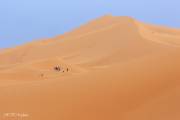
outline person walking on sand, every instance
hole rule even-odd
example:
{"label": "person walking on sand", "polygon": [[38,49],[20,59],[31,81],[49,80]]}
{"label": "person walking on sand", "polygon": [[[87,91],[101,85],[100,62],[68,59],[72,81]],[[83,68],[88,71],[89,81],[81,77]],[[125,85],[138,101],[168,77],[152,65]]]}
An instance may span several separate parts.
{"label": "person walking on sand", "polygon": [[61,71],[61,68],[58,66],[57,66],[53,68],[55,69],[53,70],[60,71]]}

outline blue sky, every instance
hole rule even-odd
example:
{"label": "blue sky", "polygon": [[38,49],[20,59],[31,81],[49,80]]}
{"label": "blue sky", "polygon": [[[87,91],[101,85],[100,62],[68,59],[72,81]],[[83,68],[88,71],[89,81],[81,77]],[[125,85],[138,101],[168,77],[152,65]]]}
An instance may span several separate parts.
{"label": "blue sky", "polygon": [[104,15],[109,14],[120,16],[131,16],[142,21],[150,23],[159,24],[180,28],[180,0],[0,0],[0,48],[11,47],[17,45],[36,39],[51,37],[58,35],[77,27],[82,24],[86,23],[88,21]]}

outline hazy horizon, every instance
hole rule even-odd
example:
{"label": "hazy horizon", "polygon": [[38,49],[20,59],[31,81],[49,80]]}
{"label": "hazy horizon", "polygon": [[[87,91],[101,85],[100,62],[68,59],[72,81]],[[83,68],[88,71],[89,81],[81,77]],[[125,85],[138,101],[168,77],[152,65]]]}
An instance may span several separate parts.
{"label": "hazy horizon", "polygon": [[96,0],[86,1],[78,0],[74,1],[66,0],[67,1],[61,0],[50,0],[52,1],[47,0],[45,1],[41,0],[37,1],[33,0],[29,1],[18,0],[12,1],[8,0],[0,1],[0,12],[1,16],[0,23],[0,48],[11,47],[20,44],[31,41],[31,40],[44,38],[51,37],[61,34],[77,27],[82,24],[86,23],[86,22],[99,17],[107,14],[111,14],[115,16],[130,16],[141,21],[148,23],[163,25],[178,28],[180,28],[180,24],[179,22],[180,18],[179,7],[180,1],[175,0],[169,1],[165,1],[161,0],[157,1],[156,0],[146,1],[140,0],[132,1],[128,0],[125,2],[113,0],[109,1],[94,1]]}

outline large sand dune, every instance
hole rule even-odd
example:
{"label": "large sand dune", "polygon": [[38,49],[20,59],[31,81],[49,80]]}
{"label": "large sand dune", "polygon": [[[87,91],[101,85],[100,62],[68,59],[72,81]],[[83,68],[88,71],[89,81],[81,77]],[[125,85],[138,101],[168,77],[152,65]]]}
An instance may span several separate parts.
{"label": "large sand dune", "polygon": [[[77,120],[179,120],[180,118],[180,58],[180,30],[174,29],[142,23],[128,17],[116,17],[108,15],[83,25],[79,28],[60,36],[55,37],[51,39],[35,41],[24,45],[13,48],[6,49],[0,52],[0,120]],[[17,113],[14,115],[7,115],[7,113]],[[22,117],[23,113],[29,115]]]}

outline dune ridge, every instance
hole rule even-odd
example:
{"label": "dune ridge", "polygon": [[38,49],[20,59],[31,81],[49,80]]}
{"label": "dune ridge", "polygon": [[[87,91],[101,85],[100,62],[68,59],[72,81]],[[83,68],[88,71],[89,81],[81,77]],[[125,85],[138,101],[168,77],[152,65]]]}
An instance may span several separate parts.
{"label": "dune ridge", "polygon": [[[143,23],[130,17],[118,17],[107,15],[92,21],[74,30],[54,38],[36,41],[12,48],[6,49],[0,52],[0,112],[1,113],[0,119],[8,120],[11,119],[3,114],[11,112],[18,113],[27,113],[29,116],[24,120],[47,120],[51,119],[58,120],[134,120],[180,120],[180,106],[179,102],[180,98],[180,73],[180,30]],[[15,115],[13,119],[19,119]]]}

